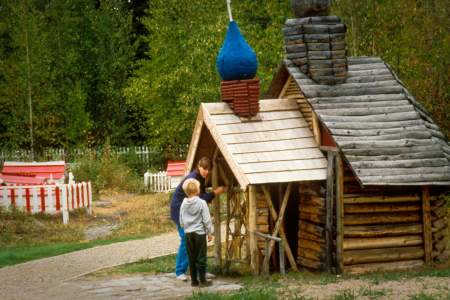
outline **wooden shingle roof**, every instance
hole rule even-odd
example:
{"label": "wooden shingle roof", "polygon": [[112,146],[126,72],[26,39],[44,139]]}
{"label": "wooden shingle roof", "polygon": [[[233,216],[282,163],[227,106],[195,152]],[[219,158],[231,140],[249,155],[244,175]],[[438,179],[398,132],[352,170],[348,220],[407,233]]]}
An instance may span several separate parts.
{"label": "wooden shingle roof", "polygon": [[380,58],[366,57],[348,58],[348,75],[346,83],[332,86],[317,84],[305,75],[289,60],[284,60],[284,66],[293,78],[320,119],[330,131],[335,141],[349,163],[362,185],[450,185],[450,148],[447,140],[427,112],[410,94],[398,78]]}
{"label": "wooden shingle roof", "polygon": [[326,174],[327,162],[314,139],[313,135],[302,115],[295,100],[275,100],[260,100],[260,111],[257,117],[260,121],[250,122],[245,122],[235,115],[226,103],[202,103],[190,147],[187,164],[189,168],[193,166],[193,161],[198,144],[201,130],[204,125],[209,131],[216,144],[243,190],[250,184],[274,183],[316,180],[326,180]]}

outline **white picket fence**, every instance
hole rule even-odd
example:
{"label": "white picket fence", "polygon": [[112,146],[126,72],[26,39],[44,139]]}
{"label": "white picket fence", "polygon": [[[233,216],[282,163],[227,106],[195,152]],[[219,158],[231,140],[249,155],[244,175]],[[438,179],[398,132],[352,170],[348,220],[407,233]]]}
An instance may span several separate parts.
{"label": "white picket fence", "polygon": [[22,186],[0,186],[0,206],[9,207],[14,207],[25,211],[32,214],[41,213],[55,214],[62,213],[63,223],[67,224],[69,220],[69,216],[68,212],[80,208],[85,208],[90,215],[92,212],[92,189],[91,182],[83,182],[79,183],[56,185]]}
{"label": "white picket fence", "polygon": [[167,172],[163,171],[161,171],[156,173],[152,173],[146,172],[144,175],[144,184],[147,189],[152,192],[167,192],[171,190],[171,177],[167,175]]}

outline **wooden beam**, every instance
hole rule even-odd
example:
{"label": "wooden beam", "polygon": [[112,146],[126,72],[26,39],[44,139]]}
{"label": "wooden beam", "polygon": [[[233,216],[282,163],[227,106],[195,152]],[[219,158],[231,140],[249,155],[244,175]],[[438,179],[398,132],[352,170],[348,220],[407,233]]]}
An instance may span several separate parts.
{"label": "wooden beam", "polygon": [[256,234],[257,228],[256,220],[257,210],[256,189],[256,185],[249,185],[249,231],[250,239],[249,237],[250,258],[250,262],[252,271],[254,275],[259,275],[260,270],[259,265],[259,253]]}
{"label": "wooden beam", "polygon": [[325,230],[326,254],[326,267],[328,272],[331,272],[332,258],[332,235],[333,237],[332,230],[333,225],[332,222],[333,213],[334,191],[334,169],[335,151],[328,151],[327,156],[328,161],[327,168],[327,175],[326,198],[326,207]]}
{"label": "wooden beam", "polygon": [[343,271],[343,251],[344,229],[344,225],[343,221],[344,219],[344,169],[343,164],[342,157],[338,155],[336,161],[336,270],[337,274],[341,274]]}
{"label": "wooden beam", "polygon": [[[220,209],[220,199],[216,196],[213,202],[214,227],[214,233],[215,237],[214,246],[215,261],[217,266],[222,266],[221,247],[222,247],[221,232]],[[218,167],[217,158],[219,153],[219,149],[220,148],[216,147],[213,157],[213,163],[214,163],[212,171],[212,185],[214,189],[218,187]]]}
{"label": "wooden beam", "polygon": [[285,95],[288,88],[291,82],[292,78],[292,76],[289,76],[284,86],[283,87],[281,92],[280,93],[279,97],[280,99],[282,98],[286,98],[287,96]]}
{"label": "wooden beam", "polygon": [[321,134],[320,123],[316,113],[313,112],[312,115],[312,126],[315,140],[316,140],[318,146],[321,146]]}
{"label": "wooden beam", "polygon": [[191,170],[194,165],[195,155],[197,151],[198,145],[200,139],[201,133],[201,131],[203,127],[203,111],[201,107],[200,108],[197,117],[193,132],[189,149],[187,157],[186,164],[184,172],[186,174]]}
{"label": "wooden beam", "polygon": [[425,256],[425,263],[428,265],[432,265],[432,237],[431,216],[429,187],[425,185],[422,189],[422,207],[423,229],[424,246]]}
{"label": "wooden beam", "polygon": [[[283,222],[285,212],[290,194],[292,185],[291,181],[287,186],[282,202],[280,209],[279,215],[273,230],[272,235],[273,236],[277,237],[281,226],[282,226],[282,220]],[[275,241],[271,240],[270,243],[269,248],[268,257],[270,257],[274,246],[275,245]]]}
{"label": "wooden beam", "polygon": [[[293,255],[286,236],[283,225],[280,229],[280,237],[282,238],[284,245],[284,249],[292,268],[294,271],[298,271],[298,270],[295,259]],[[271,196],[265,184],[262,188],[264,194],[269,208],[270,213],[273,220],[276,221],[278,217],[278,215],[273,205],[273,200],[272,202]],[[266,260],[269,261],[269,258],[265,258],[264,263],[265,264],[266,264]],[[280,255],[284,255],[281,252]]]}

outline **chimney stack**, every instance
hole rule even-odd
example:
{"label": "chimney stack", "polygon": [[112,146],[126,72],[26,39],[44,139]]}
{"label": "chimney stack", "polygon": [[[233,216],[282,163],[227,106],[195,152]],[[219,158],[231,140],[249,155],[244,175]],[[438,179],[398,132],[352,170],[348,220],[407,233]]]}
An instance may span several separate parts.
{"label": "chimney stack", "polygon": [[297,19],[287,19],[283,29],[286,58],[290,60],[299,67],[302,72],[319,84],[330,85],[341,84],[345,82],[348,68],[346,54],[346,46],[345,41],[346,27],[337,16],[329,16],[330,4],[331,0],[291,0],[291,6]]}

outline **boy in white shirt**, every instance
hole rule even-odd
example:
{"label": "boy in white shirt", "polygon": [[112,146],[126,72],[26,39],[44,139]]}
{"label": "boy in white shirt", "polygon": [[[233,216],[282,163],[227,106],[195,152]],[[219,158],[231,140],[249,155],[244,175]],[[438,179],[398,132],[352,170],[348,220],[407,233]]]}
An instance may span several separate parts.
{"label": "boy in white shirt", "polygon": [[184,229],[187,249],[189,260],[189,265],[191,276],[191,286],[208,286],[212,284],[212,281],[206,279],[207,256],[207,238],[210,242],[212,240],[211,229],[212,227],[209,209],[206,202],[197,196],[200,194],[200,181],[189,177],[183,184],[183,189],[188,197],[184,199],[180,209],[180,224]]}

